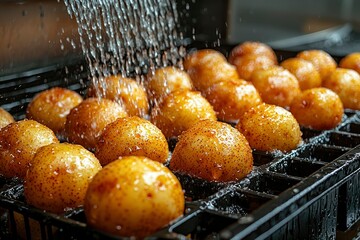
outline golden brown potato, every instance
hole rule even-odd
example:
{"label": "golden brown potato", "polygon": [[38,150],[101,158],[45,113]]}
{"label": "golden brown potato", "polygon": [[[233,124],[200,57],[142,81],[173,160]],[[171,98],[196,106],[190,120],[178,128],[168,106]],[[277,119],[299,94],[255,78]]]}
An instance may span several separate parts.
{"label": "golden brown potato", "polygon": [[343,104],[343,107],[351,109],[360,110],[360,76],[355,70],[341,68],[337,68],[331,75],[324,79],[323,83],[323,87],[329,88],[333,91],[338,94]]}
{"label": "golden brown potato", "polygon": [[87,95],[90,97],[101,97],[115,101],[122,105],[125,109],[129,116],[135,116],[144,117],[148,114],[149,110],[149,104],[146,92],[142,85],[141,85],[134,79],[128,78],[124,78],[120,76],[110,76],[103,79],[103,82],[100,81],[97,85],[92,84],[89,86]]}
{"label": "golden brown potato", "polygon": [[222,53],[212,51],[204,50],[199,53],[196,52],[190,55],[184,64],[186,70],[190,77],[195,88],[200,91],[204,91],[211,86],[216,83],[222,81],[226,81],[230,79],[238,79],[239,77],[236,68],[232,65],[225,60],[227,59],[220,57],[224,55],[217,56]]}
{"label": "golden brown potato", "polygon": [[264,55],[260,56],[254,55],[245,55],[241,57],[239,57],[234,59],[232,64],[236,67],[239,78],[241,78],[245,80],[250,80],[251,76],[254,71],[263,69],[267,69],[270,67],[275,65],[273,61],[271,59]]}
{"label": "golden brown potato", "polygon": [[261,104],[254,107],[241,116],[236,127],[246,138],[253,149],[264,151],[272,151],[279,150],[285,152],[295,149],[302,141],[300,128],[298,123],[291,113],[283,108],[278,106],[267,104]]}
{"label": "golden brown potato", "polygon": [[340,60],[339,67],[342,68],[350,69],[354,70],[360,74],[360,52],[355,52],[350,54],[349,54]]}
{"label": "golden brown potato", "polygon": [[216,120],[216,114],[209,102],[200,94],[200,92],[184,90],[179,90],[170,94],[165,98],[156,106],[152,109],[151,114],[151,122],[157,126],[163,133],[167,139],[172,137],[176,137],[189,128],[193,124],[202,119],[207,119]]}
{"label": "golden brown potato", "polygon": [[179,69],[175,67],[166,67],[157,69],[154,73],[149,72],[147,79],[146,85],[149,97],[154,102],[159,100],[159,99],[176,90],[183,89],[192,90],[193,88],[192,83],[190,77],[186,72]]}
{"label": "golden brown potato", "polygon": [[136,117],[124,117],[126,118],[121,118],[110,124],[106,127],[101,135],[97,144],[95,154],[99,161],[104,166],[120,157],[133,155],[134,156],[144,156],[156,161],[163,163],[166,162],[169,155],[169,149],[167,141],[161,130],[154,125],[149,121]]}
{"label": "golden brown potato", "polygon": [[27,170],[36,152],[40,147],[53,143],[57,143],[58,141],[53,131],[47,127],[33,120],[24,120],[12,123],[3,128],[0,129],[0,174],[8,178],[15,177],[24,178]]}
{"label": "golden brown potato", "polygon": [[62,136],[65,127],[66,117],[69,113],[71,109],[78,105],[83,99],[77,92],[63,88],[57,87],[40,92],[36,95],[29,104],[26,110],[26,118],[31,119],[43,124],[53,130],[58,136]]}
{"label": "golden brown potato", "polygon": [[298,96],[294,100],[290,108],[291,112],[299,123],[302,126],[318,130],[324,130],[331,129],[335,127],[341,122],[343,114],[343,105],[339,97],[336,93],[329,89],[325,88],[313,88],[304,91]]}
{"label": "golden brown potato", "polygon": [[322,81],[320,75],[318,71],[312,63],[306,60],[299,58],[291,58],[284,60],[280,65],[286,69],[296,77],[299,82],[300,88],[302,90],[304,90],[312,88],[320,87]]}
{"label": "golden brown potato", "polygon": [[213,107],[217,114],[217,119],[227,122],[236,122],[243,113],[252,107],[262,103],[261,97],[258,92],[252,84],[244,80],[236,79],[227,81],[219,82],[215,84],[203,93],[205,97]]}
{"label": "golden brown potato", "polygon": [[6,126],[11,123],[15,122],[15,121],[12,115],[4,109],[0,107],[0,128],[2,128]]}
{"label": "golden brown potato", "polygon": [[198,122],[181,134],[173,152],[170,162],[170,169],[210,181],[220,181],[218,182],[235,181],[243,178],[252,171],[253,161],[252,151],[247,141],[243,135],[233,127],[228,124],[212,120],[203,120]]}
{"label": "golden brown potato", "polygon": [[299,83],[295,76],[291,74],[288,70],[278,66],[274,66],[270,68],[262,70],[257,70],[252,74],[251,81],[255,87],[258,91],[262,99],[265,103],[272,104],[283,107],[288,107],[291,103],[294,98],[301,92],[300,88]]}
{"label": "golden brown potato", "polygon": [[297,57],[300,58],[310,61],[315,67],[319,72],[321,79],[323,79],[328,75],[330,74],[336,69],[337,65],[334,59],[326,52],[322,50],[307,50],[301,52],[297,54]]}
{"label": "golden brown potato", "polygon": [[275,53],[271,47],[264,43],[259,42],[255,42],[247,41],[237,45],[237,46],[232,49],[229,55],[229,62],[234,65],[234,59],[243,57],[246,55],[250,55],[263,56],[267,57],[275,66],[277,63],[277,57]]}
{"label": "golden brown potato", "polygon": [[184,210],[184,195],[180,183],[170,170],[158,162],[149,159],[145,157],[135,156],[128,156],[112,162],[99,171],[93,179],[89,186],[86,196],[84,209],[87,221],[90,226],[103,231],[116,235],[128,237],[133,236],[142,238],[164,227],[174,220],[182,215]]}
{"label": "golden brown potato", "polygon": [[81,145],[90,150],[95,148],[96,142],[102,131],[105,126],[119,118],[128,116],[124,108],[123,108],[117,103],[108,99],[88,98],[81,103],[77,106],[71,110],[67,117],[67,120],[65,126],[66,134],[69,142]]}
{"label": "golden brown potato", "polygon": [[87,188],[94,175],[102,168],[98,160],[92,153],[81,146],[67,143],[55,143],[39,148],[32,161],[25,178],[24,187],[24,195],[27,203],[38,208],[54,213],[62,213],[67,210],[78,207],[83,206]]}

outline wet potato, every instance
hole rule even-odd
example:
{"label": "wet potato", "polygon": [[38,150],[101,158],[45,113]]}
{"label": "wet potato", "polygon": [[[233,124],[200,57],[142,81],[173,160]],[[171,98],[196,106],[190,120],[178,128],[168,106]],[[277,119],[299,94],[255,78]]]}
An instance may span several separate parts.
{"label": "wet potato", "polygon": [[264,103],[254,107],[241,116],[236,127],[246,138],[250,144],[251,148],[262,151],[269,151],[269,152],[278,150],[284,152],[290,151],[296,148],[302,141],[300,127],[293,115],[288,111],[281,107]]}
{"label": "wet potato", "polygon": [[67,143],[55,143],[43,147],[38,150],[33,158],[32,163],[26,175],[24,185],[24,195],[27,203],[38,208],[54,213],[62,213],[70,209],[83,206],[86,192],[89,183],[93,177],[101,168],[99,161],[92,153],[81,146]]}
{"label": "wet potato", "polygon": [[297,98],[296,97],[290,107],[291,112],[299,123],[302,126],[318,130],[326,130],[331,129],[335,127],[342,121],[343,111],[344,111],[342,102],[337,94],[331,90],[326,88],[314,88],[303,91]]}
{"label": "wet potato", "polygon": [[214,62],[226,62],[227,60],[225,56],[220,52],[212,49],[200,49],[202,50],[197,50],[190,53],[185,57],[183,65],[185,70],[188,71],[200,65],[208,64]]}
{"label": "wet potato", "polygon": [[116,120],[105,128],[98,141],[96,147],[95,154],[99,161],[104,166],[120,157],[127,156],[144,156],[156,161],[163,163],[168,159],[169,153],[169,149],[167,141],[161,130],[154,125],[150,121],[137,117],[125,117]]}
{"label": "wet potato", "polygon": [[104,77],[103,82],[96,85],[97,89],[93,83],[89,86],[87,95],[90,97],[101,97],[115,101],[122,105],[125,109],[129,116],[135,116],[144,117],[148,115],[149,109],[149,104],[147,95],[145,90],[143,86],[138,83],[135,79],[129,78],[124,78],[120,76],[110,76],[105,78]]}
{"label": "wet potato", "polygon": [[36,95],[29,104],[26,110],[26,116],[28,119],[32,119],[45,125],[54,131],[58,136],[63,136],[65,128],[66,117],[69,113],[71,109],[78,105],[83,99],[79,94],[74,91],[63,88],[56,87],[41,92]]}
{"label": "wet potato", "polygon": [[120,236],[130,237],[131,236],[142,238],[164,227],[182,215],[184,210],[184,194],[181,186],[178,180],[171,171],[160,163],[144,157],[136,156],[128,156],[114,161],[109,164],[99,171],[91,182],[87,190],[84,209],[86,218],[89,225],[102,231]]}
{"label": "wet potato", "polygon": [[9,112],[4,109],[0,107],[0,129],[6,126],[11,123],[15,122],[14,118],[13,117]]}
{"label": "wet potato", "polygon": [[8,178],[15,177],[24,178],[27,170],[36,152],[41,147],[53,143],[59,142],[53,131],[44,125],[32,120],[24,120],[12,123],[3,128],[0,129],[0,174]]}
{"label": "wet potato", "polygon": [[157,126],[163,133],[167,139],[179,136],[182,132],[186,130],[192,125],[198,121],[203,119],[207,119],[216,120],[216,114],[209,102],[198,92],[196,91],[179,90],[170,94],[165,98],[156,106],[152,109],[151,116],[151,122]]}
{"label": "wet potato", "polygon": [[356,52],[346,55],[345,57],[341,59],[339,63],[339,67],[342,68],[350,69],[354,70],[360,74],[360,52]]}
{"label": "wet potato", "polygon": [[119,104],[115,102],[108,99],[88,98],[81,103],[77,106],[71,110],[67,117],[67,120],[65,125],[66,135],[70,143],[79,144],[90,150],[95,148],[97,138],[101,135],[102,131],[106,125],[114,121],[119,118],[128,116],[124,108]]}
{"label": "wet potato", "polygon": [[201,120],[186,131],[181,134],[172,155],[169,168],[174,171],[183,173],[210,181],[224,182],[240,180],[251,172],[253,165],[253,160],[252,151],[245,137],[236,129],[229,124],[211,120]]}

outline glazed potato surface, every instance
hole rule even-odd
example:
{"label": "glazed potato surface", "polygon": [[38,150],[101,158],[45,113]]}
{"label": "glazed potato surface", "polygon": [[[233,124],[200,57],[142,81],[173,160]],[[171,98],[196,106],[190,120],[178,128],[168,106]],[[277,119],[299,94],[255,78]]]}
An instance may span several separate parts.
{"label": "glazed potato surface", "polygon": [[15,121],[12,115],[4,109],[0,107],[0,129],[6,126],[11,123],[15,122]]}
{"label": "glazed potato surface", "polygon": [[138,117],[126,117],[118,119],[106,127],[101,135],[97,144],[95,154],[103,166],[123,156],[144,156],[156,161],[163,163],[167,160],[169,154],[169,150],[167,141],[161,130],[149,121]]}
{"label": "glazed potato surface", "polygon": [[96,157],[82,146],[66,143],[55,143],[43,147],[38,150],[35,155],[25,178],[24,187],[24,194],[27,203],[38,208],[54,213],[61,213],[72,208],[83,206],[86,192],[89,183],[95,174],[101,169],[101,165]]}
{"label": "glazed potato surface", "polygon": [[176,171],[200,178],[210,181],[226,182],[239,180],[245,177],[252,170],[253,164],[253,160],[252,151],[245,137],[235,128],[228,124],[212,120],[204,120],[195,124],[186,131],[181,134],[173,152],[170,162],[170,169]]}
{"label": "glazed potato surface", "polygon": [[354,70],[358,73],[360,74],[360,52],[355,52],[349,54],[340,60],[339,67],[342,68],[350,69]]}
{"label": "glazed potato surface", "polygon": [[86,195],[85,206],[84,206],[86,218],[89,225],[95,228],[115,235],[128,237],[131,236],[142,238],[164,227],[174,220],[182,215],[184,210],[184,194],[179,181],[168,168],[159,163],[144,157],[136,156],[129,156],[113,161],[96,174],[89,186]]}
{"label": "glazed potato surface", "polygon": [[285,152],[295,149],[302,141],[300,128],[298,123],[291,113],[283,108],[278,106],[267,104],[261,104],[252,108],[242,115],[236,127],[246,138],[253,149],[264,151],[272,151],[279,150]]}
{"label": "glazed potato surface", "polygon": [[34,156],[36,152],[40,147],[53,143],[59,142],[53,131],[44,125],[32,120],[24,120],[12,123],[3,128],[0,129],[0,174],[8,178],[15,177],[24,178]]}

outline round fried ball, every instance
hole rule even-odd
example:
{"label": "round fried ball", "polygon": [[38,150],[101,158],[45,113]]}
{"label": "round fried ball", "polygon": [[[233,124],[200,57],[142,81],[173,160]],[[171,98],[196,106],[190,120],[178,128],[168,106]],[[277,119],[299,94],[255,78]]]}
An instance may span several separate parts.
{"label": "round fried ball", "polygon": [[176,137],[189,128],[193,124],[200,120],[205,119],[209,119],[216,120],[216,114],[211,105],[199,92],[195,91],[178,90],[170,94],[165,98],[156,106],[152,109],[151,114],[151,122],[157,126],[163,133],[167,139],[172,137]]}
{"label": "round fried ball", "polygon": [[320,87],[322,81],[320,75],[318,71],[312,63],[306,60],[299,58],[291,58],[284,60],[281,64],[282,67],[286,69],[296,77],[299,82],[300,88],[302,90],[304,90],[312,88]]}
{"label": "round fried ball", "polygon": [[330,74],[336,69],[337,65],[334,59],[326,52],[322,50],[307,50],[301,52],[297,54],[297,57],[300,58],[310,61],[315,67],[319,72],[321,79],[323,79],[328,75]]}
{"label": "round fried ball", "polygon": [[253,164],[253,160],[252,151],[245,137],[237,130],[229,124],[211,120],[204,120],[195,124],[180,136],[172,155],[169,166],[171,170],[180,172],[203,179],[210,181],[217,181],[221,182],[234,181],[244,178],[252,170]]}
{"label": "round fried ball", "polygon": [[79,207],[84,205],[85,194],[89,184],[94,175],[102,168],[97,158],[92,153],[81,146],[67,143],[55,143],[39,148],[33,159],[25,178],[24,187],[24,195],[27,203],[38,208],[54,213],[62,213],[73,208]]}
{"label": "round fried ball", "polygon": [[178,180],[169,169],[160,163],[141,156],[128,156],[112,162],[99,171],[90,183],[86,196],[84,209],[87,221],[90,226],[103,231],[116,235],[127,237],[133,236],[142,238],[164,227],[182,215],[184,210],[184,194],[181,186]]}
{"label": "round fried ball", "polygon": [[238,73],[239,77],[245,80],[250,80],[251,76],[254,71],[263,69],[267,69],[270,67],[275,65],[273,61],[268,57],[264,55],[259,56],[249,54],[251,55],[245,55],[241,57],[235,58],[232,63],[236,68]]}
{"label": "round fried ball", "polygon": [[170,67],[159,68],[153,73],[150,72],[147,77],[146,87],[147,87],[148,94],[153,101],[159,101],[159,99],[176,90],[183,89],[192,90],[193,88],[192,83],[190,77],[186,72],[175,67],[169,66]]}
{"label": "round fried ball", "polygon": [[275,105],[265,104],[266,103],[253,107],[241,116],[236,127],[246,138],[252,148],[262,151],[273,151],[277,150],[287,152],[296,148],[302,141],[300,128],[298,123],[292,114],[284,108]]}
{"label": "round fried ball", "polygon": [[219,82],[215,84],[203,93],[205,97],[213,107],[217,114],[217,119],[227,122],[236,122],[243,113],[252,107],[262,103],[261,97],[258,92],[252,84],[244,80],[236,79],[231,79],[233,80]]}
{"label": "round fried ball", "polygon": [[324,79],[323,83],[323,87],[329,88],[333,91],[338,94],[343,104],[343,107],[351,109],[360,110],[360,76],[355,70],[341,68],[337,68],[331,75]]}
{"label": "round fried ball", "polygon": [[15,121],[13,117],[9,112],[4,109],[0,107],[0,128],[2,128],[6,126],[11,123],[15,122]]}
{"label": "round fried ball", "polygon": [[95,148],[96,142],[102,131],[106,125],[114,121],[119,118],[128,116],[124,108],[119,104],[115,102],[108,99],[88,98],[81,103],[77,106],[71,110],[67,117],[67,120],[65,125],[66,133],[69,142],[81,145],[90,150]]}
{"label": "round fried ball", "polygon": [[352,69],[359,73],[360,75],[360,52],[356,52],[349,54],[340,60],[339,65],[340,68],[343,68]]}
{"label": "round fried ball", "polygon": [[64,132],[66,117],[69,114],[70,110],[82,102],[83,98],[76,92],[65,88],[56,87],[41,92],[36,95],[29,104],[26,110],[26,116],[28,119],[32,119],[41,123],[45,125],[51,129],[57,134],[61,136]]}
{"label": "round fried ball", "polygon": [[217,61],[225,62],[227,61],[226,57],[220,52],[213,49],[200,49],[202,50],[197,50],[190,53],[185,57],[183,65],[184,65],[184,69],[187,71],[199,65],[207,64],[213,62],[219,62]]}
{"label": "round fried ball", "polygon": [[96,146],[95,155],[103,166],[123,156],[144,156],[156,161],[163,163],[167,160],[169,153],[169,149],[167,141],[161,130],[149,121],[138,117],[124,117],[126,118],[121,118],[110,124],[105,128]]}
{"label": "round fried ball", "polygon": [[329,89],[325,88],[314,88],[303,91],[297,98],[296,97],[290,107],[291,112],[299,123],[302,126],[318,130],[324,130],[331,129],[335,127],[341,122],[343,114],[343,105],[339,97],[336,93]]}
{"label": "round fried ball", "polygon": [[277,63],[277,57],[275,53],[271,47],[264,43],[258,42],[247,41],[237,45],[237,46],[232,49],[229,55],[229,62],[233,64],[234,64],[234,59],[243,57],[247,55],[263,56],[267,57],[275,66]]}
{"label": "round fried ball", "polygon": [[36,152],[41,147],[53,143],[59,142],[53,131],[44,125],[32,120],[24,120],[12,123],[3,128],[0,129],[0,174],[8,178],[15,177],[24,178],[27,170]]}
{"label": "round fried ball", "polygon": [[[195,88],[200,91],[204,91],[211,86],[216,83],[222,81],[226,81],[232,79],[238,79],[239,77],[236,68],[232,65],[227,62],[225,58],[217,56],[222,53],[217,54],[216,51],[205,51],[198,54],[194,53],[187,58],[190,60],[185,60],[184,64],[186,70],[190,77]],[[189,63],[186,62],[189,61]]]}
{"label": "round fried ball", "polygon": [[149,104],[146,92],[142,85],[141,85],[134,79],[130,78],[126,78],[119,76],[110,76],[105,78],[97,84],[90,84],[87,95],[90,97],[101,97],[115,101],[122,105],[125,109],[129,116],[136,116],[143,117],[147,115],[149,111]]}
{"label": "round fried ball", "polygon": [[262,99],[265,103],[272,104],[283,107],[288,107],[296,96],[301,92],[300,88],[299,83],[295,76],[285,69],[281,67],[277,66],[270,67],[272,68],[261,70],[257,70],[252,74],[251,81],[255,87],[258,91]]}

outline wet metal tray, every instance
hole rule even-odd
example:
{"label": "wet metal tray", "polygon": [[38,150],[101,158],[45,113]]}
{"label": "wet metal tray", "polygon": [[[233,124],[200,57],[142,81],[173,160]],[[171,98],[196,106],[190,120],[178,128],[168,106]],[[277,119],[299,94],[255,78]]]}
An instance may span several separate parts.
{"label": "wet metal tray", "polygon": [[[337,128],[327,131],[316,131],[302,128],[304,143],[299,148],[288,154],[259,152],[254,150],[254,170],[249,176],[239,182],[228,184],[212,183],[182,175],[177,175],[183,186],[187,201],[184,216],[167,227],[148,237],[148,239],[336,239],[339,232],[349,230],[360,218],[360,112],[347,110],[342,122]],[[0,177],[0,239],[15,239],[22,234],[29,239],[34,239],[35,231],[41,239],[117,239],[117,238],[87,227],[83,210],[79,208],[60,215],[51,214],[27,205],[24,200],[22,183],[16,179],[5,179]],[[36,93],[54,86],[63,86],[84,94],[87,81],[87,73],[84,67],[77,64],[63,68],[51,67],[9,76],[0,77],[0,106],[11,112],[16,119],[23,119],[26,107]],[[23,224],[17,224],[14,214],[23,215]],[[279,58],[285,58],[295,53],[285,53],[278,51]],[[36,229],[31,222],[35,220],[37,224]]]}

